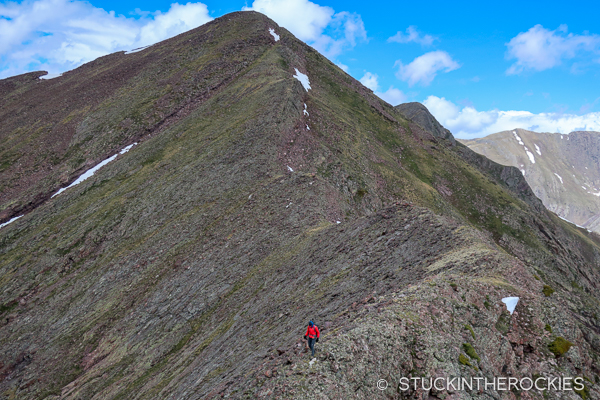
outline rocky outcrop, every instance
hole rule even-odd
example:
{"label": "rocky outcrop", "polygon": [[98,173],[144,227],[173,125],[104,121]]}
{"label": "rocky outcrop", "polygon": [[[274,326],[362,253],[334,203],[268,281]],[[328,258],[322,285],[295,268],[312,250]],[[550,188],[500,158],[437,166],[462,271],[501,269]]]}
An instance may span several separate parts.
{"label": "rocky outcrop", "polygon": [[449,140],[452,145],[455,145],[455,140],[451,132],[442,126],[428,110],[423,104],[416,102],[402,103],[394,108],[410,120],[411,120],[421,126],[427,131],[432,133],[435,137]]}

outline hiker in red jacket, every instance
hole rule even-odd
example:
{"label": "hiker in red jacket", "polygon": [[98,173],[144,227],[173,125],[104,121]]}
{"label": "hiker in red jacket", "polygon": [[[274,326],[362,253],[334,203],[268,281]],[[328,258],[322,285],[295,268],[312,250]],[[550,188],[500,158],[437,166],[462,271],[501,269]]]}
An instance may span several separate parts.
{"label": "hiker in red jacket", "polygon": [[307,339],[308,341],[309,346],[312,352],[312,356],[314,356],[315,351],[314,347],[315,343],[319,341],[320,333],[318,327],[312,322],[314,321],[309,321],[308,327],[305,336],[304,334],[304,339]]}

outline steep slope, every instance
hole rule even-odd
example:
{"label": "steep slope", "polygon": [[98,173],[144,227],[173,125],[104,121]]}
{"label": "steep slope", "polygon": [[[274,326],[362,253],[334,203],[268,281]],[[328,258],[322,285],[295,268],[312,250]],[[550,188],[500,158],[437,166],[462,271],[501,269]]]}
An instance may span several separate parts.
{"label": "steep slope", "polygon": [[[3,324],[0,328],[0,394],[19,399],[48,399],[363,398],[397,397],[396,385],[401,376],[451,373],[455,375],[586,376],[586,395],[598,399],[600,324],[598,320],[599,238],[564,222],[545,210],[515,167],[503,167],[412,122],[308,46],[259,13],[232,13],[190,32],[131,55],[116,54],[79,68],[47,85],[25,77],[12,78],[3,106],[20,111],[37,92],[59,99],[67,83],[89,88],[98,76],[114,77],[121,70],[137,69],[100,102],[81,100],[82,111],[64,142],[64,154],[55,166],[68,180],[50,172],[27,186],[24,174],[14,176],[24,189],[11,191],[6,204],[28,204],[40,192],[43,200],[23,217],[0,229],[0,300]],[[97,172],[93,177],[55,197],[47,198],[86,169],[134,141],[140,143]],[[300,342],[308,318],[317,321],[323,332],[317,360],[310,362]],[[42,168],[30,145],[11,148],[17,159],[34,171]],[[554,355],[548,346],[560,336],[574,344],[563,356]],[[509,315],[500,299],[508,295],[521,297],[516,314]],[[52,128],[38,133],[23,133],[24,143],[53,138]],[[460,397],[499,397],[499,393],[461,392]],[[58,114],[64,105],[53,101],[45,115]],[[380,392],[374,384],[381,378],[389,379],[390,387]],[[411,395],[445,397],[446,393],[420,392]],[[25,118],[22,113],[3,113],[8,118]],[[6,125],[25,130],[16,119]],[[276,42],[268,30],[273,28],[281,38]],[[306,73],[310,90],[299,81]],[[556,292],[546,297],[544,284]]]}
{"label": "steep slope", "polygon": [[501,164],[518,167],[535,193],[549,210],[570,221],[593,231],[600,232],[600,132],[573,132],[567,135],[532,132],[520,129],[502,132],[478,139],[461,141],[473,150]]}

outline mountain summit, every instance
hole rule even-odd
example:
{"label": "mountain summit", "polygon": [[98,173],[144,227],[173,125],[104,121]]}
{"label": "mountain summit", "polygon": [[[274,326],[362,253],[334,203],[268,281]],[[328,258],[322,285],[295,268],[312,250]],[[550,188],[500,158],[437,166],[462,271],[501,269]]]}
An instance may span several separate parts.
{"label": "mountain summit", "polygon": [[[2,223],[12,221],[0,228],[0,392],[9,398],[38,399],[396,398],[401,378],[445,376],[587,377],[581,394],[597,399],[600,359],[599,272],[600,238],[563,221],[545,209],[516,168],[501,166],[457,143],[420,108],[420,118],[390,106],[313,49],[260,13],[242,12],[227,15],[184,34],[131,54],[114,53],[50,80],[40,80],[41,72],[1,80]],[[301,340],[309,320],[315,321],[322,334],[314,360]],[[460,398],[498,398],[506,393],[496,390],[457,392]],[[449,396],[449,392],[419,389],[400,393],[415,398]],[[563,392],[527,392],[535,398],[558,398]]]}

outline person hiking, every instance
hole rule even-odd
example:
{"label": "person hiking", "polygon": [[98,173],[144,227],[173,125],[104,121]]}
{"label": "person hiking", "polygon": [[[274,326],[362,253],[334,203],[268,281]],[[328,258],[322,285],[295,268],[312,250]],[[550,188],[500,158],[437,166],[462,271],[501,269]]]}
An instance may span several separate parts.
{"label": "person hiking", "polygon": [[314,321],[309,321],[309,322],[306,333],[303,338],[308,340],[308,342],[309,346],[312,352],[312,356],[314,356],[315,351],[314,347],[316,342],[318,342],[320,335],[319,329],[318,329],[317,325],[312,322]]}

